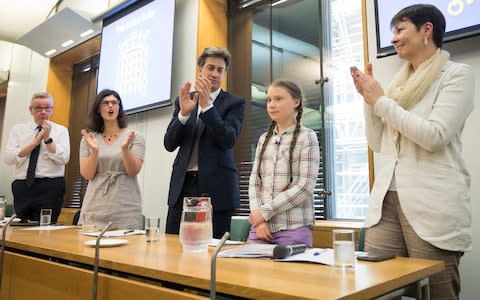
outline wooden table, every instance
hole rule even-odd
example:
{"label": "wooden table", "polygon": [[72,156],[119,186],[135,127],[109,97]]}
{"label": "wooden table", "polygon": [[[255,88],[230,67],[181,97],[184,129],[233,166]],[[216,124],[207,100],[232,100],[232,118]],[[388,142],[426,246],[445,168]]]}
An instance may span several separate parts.
{"label": "wooden table", "polygon": [[[217,258],[217,293],[238,297],[264,299],[368,299],[375,298],[402,287],[419,281],[443,269],[443,262],[430,260],[407,258],[399,258],[377,263],[357,262],[354,270],[344,272],[334,267],[317,264],[277,262],[266,259]],[[64,280],[47,280],[51,283],[48,291],[55,289],[72,299],[85,299],[78,290],[91,290],[91,272],[94,259],[95,248],[83,245],[85,241],[93,238],[81,234],[79,230],[74,228],[54,231],[26,231],[19,228],[9,228],[6,237],[6,257],[3,272],[3,285],[0,294],[0,299],[17,299],[5,297],[5,293],[12,292],[12,288],[6,288],[19,278],[38,271],[32,266],[43,263],[42,272],[49,274],[49,268],[54,267],[62,274],[63,269],[73,274],[82,273],[83,283],[70,281],[81,281],[80,279]],[[125,278],[131,284],[140,284],[156,289],[167,283],[175,283],[191,290],[210,290],[210,257],[214,249],[209,249],[209,253],[184,255],[177,235],[161,235],[159,242],[151,244],[145,243],[145,236],[136,235],[124,237],[130,242],[126,245],[109,248],[102,248],[100,252],[100,266],[102,273],[111,279]],[[26,292],[36,293],[33,287],[39,287],[33,283],[46,275],[38,274],[25,279],[28,287]],[[13,265],[17,260],[23,263],[27,269],[22,273]],[[99,292],[106,287],[99,284]],[[145,299],[152,295],[147,290]],[[98,298],[106,300],[110,295]],[[128,299],[128,295],[124,294],[121,298]],[[124,285],[121,281],[114,284]],[[141,299],[137,293],[135,299]],[[176,298],[186,296],[179,294]]]}

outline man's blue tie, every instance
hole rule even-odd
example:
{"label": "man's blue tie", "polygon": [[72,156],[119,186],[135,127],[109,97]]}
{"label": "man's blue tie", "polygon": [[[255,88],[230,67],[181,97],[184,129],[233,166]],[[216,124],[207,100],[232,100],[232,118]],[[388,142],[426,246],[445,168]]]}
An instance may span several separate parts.
{"label": "man's blue tie", "polygon": [[[40,143],[31,151],[30,155],[29,164],[27,169],[26,184],[27,188],[29,188],[34,184],[35,180],[35,172],[39,154],[40,147]],[[38,125],[36,129],[37,131],[36,135],[39,135],[38,134],[42,128],[42,125]]]}

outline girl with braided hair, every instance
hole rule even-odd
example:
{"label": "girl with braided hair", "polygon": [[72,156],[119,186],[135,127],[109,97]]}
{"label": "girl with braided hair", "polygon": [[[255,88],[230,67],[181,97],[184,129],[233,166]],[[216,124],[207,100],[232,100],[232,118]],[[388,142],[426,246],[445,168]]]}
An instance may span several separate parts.
{"label": "girl with braided hair", "polygon": [[272,83],[267,89],[267,111],[272,121],[268,131],[260,136],[257,145],[255,158],[249,183],[250,222],[252,226],[248,239],[248,243],[272,243],[284,245],[289,245],[303,243],[311,247],[312,243],[311,227],[314,223],[313,198],[313,193],[319,169],[319,147],[317,137],[314,131],[301,125],[302,107],[303,96],[300,87],[293,82],[285,80],[279,80]]}

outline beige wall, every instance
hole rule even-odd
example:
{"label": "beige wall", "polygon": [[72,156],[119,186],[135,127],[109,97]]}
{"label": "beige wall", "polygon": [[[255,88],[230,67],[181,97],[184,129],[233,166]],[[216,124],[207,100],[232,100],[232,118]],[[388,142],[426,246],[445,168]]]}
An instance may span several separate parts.
{"label": "beige wall", "polygon": [[46,90],[48,64],[48,60],[42,56],[21,45],[13,44],[10,68],[10,77],[7,89],[7,93],[3,123],[3,127],[0,151],[0,194],[4,194],[9,202],[12,202],[12,197],[10,185],[13,180],[13,167],[5,165],[3,157],[3,150],[7,142],[9,133],[11,129],[15,124],[29,120],[31,117],[28,107],[30,104],[31,96],[36,92]]}

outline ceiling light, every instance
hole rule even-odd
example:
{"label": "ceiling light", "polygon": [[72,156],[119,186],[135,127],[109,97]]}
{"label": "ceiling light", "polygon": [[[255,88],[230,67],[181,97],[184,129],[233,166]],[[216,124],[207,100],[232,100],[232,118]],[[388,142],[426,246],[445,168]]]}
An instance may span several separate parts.
{"label": "ceiling light", "polygon": [[263,0],[241,0],[238,5],[240,9],[241,8],[246,8],[253,5],[258,3],[262,1]]}
{"label": "ceiling light", "polygon": [[91,70],[91,65],[89,64],[81,68],[80,72],[87,72]]}
{"label": "ceiling light", "polygon": [[82,36],[82,38],[87,36],[94,32],[94,30],[92,29],[88,29],[88,30],[81,33],[80,36],[81,38]]}
{"label": "ceiling light", "polygon": [[45,56],[50,56],[58,51],[55,49],[50,49],[49,51],[45,52]]}
{"label": "ceiling light", "polygon": [[69,41],[66,41],[60,45],[62,45],[62,47],[66,47],[74,43],[74,41],[72,40],[67,40]]}
{"label": "ceiling light", "polygon": [[[101,33],[101,24],[93,24],[90,19],[84,17],[70,8],[66,7],[61,10],[51,17],[18,39],[15,43],[23,45],[38,53],[47,57],[53,57],[51,54],[58,55],[96,35]],[[71,43],[70,41],[72,36],[77,36],[88,31],[89,30],[94,30],[90,34],[78,39],[75,38]],[[54,52],[50,52],[53,47],[57,47],[64,44],[68,44]]]}
{"label": "ceiling light", "polygon": [[277,1],[271,4],[272,7],[283,3],[289,1],[287,0],[280,0],[278,1]]}

